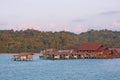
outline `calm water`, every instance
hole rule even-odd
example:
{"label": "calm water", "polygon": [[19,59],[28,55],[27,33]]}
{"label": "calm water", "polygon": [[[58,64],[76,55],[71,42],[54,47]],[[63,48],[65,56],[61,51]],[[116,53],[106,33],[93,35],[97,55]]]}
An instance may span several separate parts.
{"label": "calm water", "polygon": [[37,55],[34,56],[34,61],[24,61],[26,62],[18,61],[11,61],[11,59],[12,55],[0,55],[0,80],[120,80],[120,59],[89,59],[83,60],[85,59],[75,60],[54,60],[56,61],[48,60],[39,60]]}

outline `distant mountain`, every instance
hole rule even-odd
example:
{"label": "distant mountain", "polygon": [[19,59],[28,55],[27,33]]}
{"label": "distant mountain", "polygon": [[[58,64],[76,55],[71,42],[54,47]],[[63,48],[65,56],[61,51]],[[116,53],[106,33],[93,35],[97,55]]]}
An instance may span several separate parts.
{"label": "distant mountain", "polygon": [[49,48],[60,49],[76,49],[81,43],[88,42],[98,42],[104,44],[106,44],[111,47],[120,47],[120,31],[101,30],[99,31],[95,30],[91,30],[80,34],[76,34],[71,32],[62,31],[58,32],[43,32],[31,29],[28,29],[23,31],[5,30],[0,30],[0,52],[40,52],[40,50],[49,49]]}

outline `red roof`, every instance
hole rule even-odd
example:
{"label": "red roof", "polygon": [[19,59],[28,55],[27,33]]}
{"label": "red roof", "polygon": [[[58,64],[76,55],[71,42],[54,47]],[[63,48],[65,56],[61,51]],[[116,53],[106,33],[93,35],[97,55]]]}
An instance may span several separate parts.
{"label": "red roof", "polygon": [[103,45],[99,43],[89,42],[88,43],[84,43],[81,45],[80,46],[78,49],[79,50],[97,50]]}
{"label": "red roof", "polygon": [[111,54],[112,50],[106,50],[102,53],[105,54]]}
{"label": "red roof", "polygon": [[120,53],[120,48],[111,48],[111,50],[112,50],[116,53]]}

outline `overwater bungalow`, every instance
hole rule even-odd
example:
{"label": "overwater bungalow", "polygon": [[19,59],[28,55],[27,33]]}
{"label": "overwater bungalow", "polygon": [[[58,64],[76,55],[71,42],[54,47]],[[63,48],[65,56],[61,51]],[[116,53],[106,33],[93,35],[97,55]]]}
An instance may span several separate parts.
{"label": "overwater bungalow", "polygon": [[114,49],[110,49],[106,46],[102,44],[98,43],[88,42],[90,43],[84,43],[79,46],[77,50],[60,50],[56,51],[53,49],[47,50],[42,52],[42,53],[45,57],[47,59],[57,60],[64,59],[91,59],[98,58],[96,59],[103,58],[119,58],[120,57],[120,53],[118,53],[118,51]]}
{"label": "overwater bungalow", "polygon": [[105,55],[112,54],[112,50],[108,50],[110,49],[106,46],[102,44],[98,43],[88,42],[90,43],[87,43],[81,44],[77,51],[77,53],[81,55],[81,58],[100,58],[101,56],[99,55]]}
{"label": "overwater bungalow", "polygon": [[12,59],[15,61],[29,61],[33,60],[33,55],[35,54],[31,53],[20,53],[12,56],[14,57]]}
{"label": "overwater bungalow", "polygon": [[77,52],[73,50],[60,50],[56,51],[46,51],[42,52],[46,59],[58,60],[63,59],[78,59],[77,54]]}

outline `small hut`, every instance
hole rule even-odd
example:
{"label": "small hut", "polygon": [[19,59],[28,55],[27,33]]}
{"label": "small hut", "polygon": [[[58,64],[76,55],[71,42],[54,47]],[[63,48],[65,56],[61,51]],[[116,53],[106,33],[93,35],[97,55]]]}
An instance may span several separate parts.
{"label": "small hut", "polygon": [[28,61],[33,60],[33,55],[35,54],[31,53],[22,53],[14,55],[13,54],[13,58],[11,58],[15,61]]}

